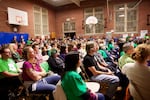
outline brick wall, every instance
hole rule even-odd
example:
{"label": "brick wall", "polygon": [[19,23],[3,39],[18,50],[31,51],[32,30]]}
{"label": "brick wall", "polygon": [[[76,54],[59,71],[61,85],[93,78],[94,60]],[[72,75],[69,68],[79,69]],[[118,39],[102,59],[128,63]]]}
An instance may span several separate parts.
{"label": "brick wall", "polygon": [[52,7],[44,3],[39,0],[1,0],[0,3],[0,31],[3,32],[13,32],[13,26],[15,25],[12,25],[8,24],[7,11],[7,7],[9,7],[25,11],[28,13],[28,26],[15,26],[18,28],[18,32],[23,33],[29,33],[31,38],[32,37],[34,36],[34,26],[33,22],[34,24],[33,20],[34,22],[33,17],[34,19],[33,12],[33,6],[34,4],[39,5],[41,6],[49,9],[49,30],[50,32],[55,31],[55,13]]}
{"label": "brick wall", "polygon": [[[84,35],[83,20],[84,15],[83,14],[83,9],[89,7],[99,6],[104,7],[104,18],[108,19],[107,16],[107,11],[106,0],[87,0],[83,2],[81,2],[81,7],[76,6],[75,4],[59,7],[54,9],[53,7],[47,4],[42,2],[42,0],[1,0],[0,3],[0,31],[6,32],[10,32],[14,31],[12,29],[13,25],[9,25],[8,23],[7,16],[7,7],[10,7],[22,10],[28,12],[28,26],[18,26],[19,32],[22,33],[29,33],[32,38],[34,35],[33,9],[33,5],[36,4],[46,8],[49,9],[49,31],[52,32],[56,33],[57,38],[58,37],[62,37],[63,35],[62,25],[66,20],[66,18],[73,18],[72,21],[75,21],[76,25],[76,27],[75,25],[77,37],[78,36]],[[150,0],[142,0],[142,1],[139,6],[138,11],[139,18],[138,23],[138,32],[140,32],[140,30],[149,30],[150,32],[150,26],[147,26],[147,15],[150,14],[150,9],[149,4],[150,6]],[[108,21],[107,24],[107,28],[104,29],[104,33],[114,28],[113,5],[125,2],[129,2],[134,1],[139,2],[136,0],[109,0],[109,8],[110,13],[112,16],[112,20]],[[120,36],[120,34],[113,34],[113,36]],[[105,34],[99,34],[99,36],[105,36]],[[135,34],[138,35],[140,34]]]}
{"label": "brick wall", "polygon": [[[56,11],[56,28],[57,26],[56,32],[58,37],[59,37],[63,36],[62,31],[62,23],[66,21],[64,20],[68,17],[69,18],[73,17],[76,24],[76,32],[77,36],[80,36],[84,34],[84,29],[82,28],[83,14],[83,9],[86,8],[90,7],[99,6],[104,7],[104,18],[106,18],[107,20],[107,26],[104,30],[104,33],[113,29],[114,29],[114,14],[113,7],[115,4],[119,4],[124,3],[135,1],[136,2],[141,1],[139,0],[109,0],[109,9],[111,17],[112,17],[111,20],[108,20],[107,14],[107,9],[106,0],[87,0],[83,2],[81,2],[81,7],[77,7],[76,5],[69,5],[61,7],[58,7]],[[150,26],[147,26],[147,15],[150,14],[150,9],[149,4],[150,6],[150,0],[142,0],[143,1],[139,4],[138,13],[139,20],[138,21],[138,32],[140,33],[140,30],[149,30],[150,32]],[[120,37],[121,35],[122,34],[117,34],[113,33],[113,36],[116,37]],[[106,35],[104,34],[100,34],[96,36],[100,36],[102,37]],[[139,34],[135,34],[135,36],[138,36]],[[87,35],[86,37],[88,37]]]}

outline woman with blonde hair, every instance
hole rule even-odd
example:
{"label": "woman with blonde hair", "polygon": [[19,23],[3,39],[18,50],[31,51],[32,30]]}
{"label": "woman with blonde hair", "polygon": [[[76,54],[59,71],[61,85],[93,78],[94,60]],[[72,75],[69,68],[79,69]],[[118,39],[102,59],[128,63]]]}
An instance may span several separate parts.
{"label": "woman with blonde hair", "polygon": [[12,44],[9,44],[9,49],[11,50],[12,58],[16,63],[22,61],[20,58],[21,58],[19,53],[17,52],[18,48],[18,45],[14,43],[10,43]]}
{"label": "woman with blonde hair", "polygon": [[23,71],[22,75],[24,82],[30,82],[34,83],[30,86],[29,87],[29,91],[32,92],[48,93],[52,93],[52,92],[55,88],[57,86],[55,86],[60,79],[60,76],[55,74],[53,75],[47,76],[46,78],[46,73],[45,71],[40,65],[38,61],[35,56],[35,53],[32,47],[26,47],[24,50],[24,54],[23,52],[24,57],[26,60],[23,65]]}
{"label": "woman with blonde hair", "polygon": [[147,65],[147,62],[150,58],[150,45],[145,44],[141,44],[137,46],[134,51],[132,55],[132,59],[135,60],[135,63],[128,63],[123,66],[122,71],[125,75],[126,74],[129,80],[129,90],[132,97],[133,95],[134,100],[149,100],[150,96],[150,87],[149,82],[150,84],[150,77],[149,79],[150,73],[150,69]]}

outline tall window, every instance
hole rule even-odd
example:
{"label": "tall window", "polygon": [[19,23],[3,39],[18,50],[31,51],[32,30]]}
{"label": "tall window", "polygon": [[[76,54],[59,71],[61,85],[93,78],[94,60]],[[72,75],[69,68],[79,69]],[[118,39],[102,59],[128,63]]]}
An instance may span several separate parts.
{"label": "tall window", "polygon": [[127,4],[116,5],[115,8],[115,32],[118,33],[136,33],[137,31],[137,27],[138,23],[137,20],[138,22],[137,17],[137,7],[135,7],[135,3],[129,3]]}
{"label": "tall window", "polygon": [[64,28],[64,33],[68,33],[75,32],[75,22],[71,21],[66,21],[65,23],[64,21],[63,30]]}
{"label": "tall window", "polygon": [[38,35],[36,36],[41,35],[48,35],[49,34],[48,19],[48,10],[39,6],[34,6],[34,31],[35,35]]}
{"label": "tall window", "polygon": [[104,18],[103,14],[104,16],[103,8],[99,7],[95,7],[97,8],[86,8],[84,11],[84,23],[89,16],[94,16],[98,19],[98,23],[94,25],[90,26],[91,25],[85,25],[85,33],[87,34],[100,33],[104,33]]}

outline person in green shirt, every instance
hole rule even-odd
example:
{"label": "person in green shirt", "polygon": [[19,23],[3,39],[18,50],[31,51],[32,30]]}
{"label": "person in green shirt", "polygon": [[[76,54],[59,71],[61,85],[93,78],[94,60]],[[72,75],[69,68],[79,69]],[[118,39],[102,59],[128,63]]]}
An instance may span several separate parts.
{"label": "person in green shirt", "polygon": [[134,63],[134,60],[130,57],[133,52],[134,48],[132,44],[130,43],[125,43],[123,46],[123,51],[126,53],[120,57],[118,63],[119,61],[119,67],[121,70],[123,66],[127,63]]}
{"label": "person in green shirt", "polygon": [[1,56],[0,61],[0,91],[1,95],[5,98],[5,100],[8,98],[7,94],[8,96],[8,91],[11,90],[15,89],[21,85],[21,83],[18,77],[20,75],[19,73],[19,69],[18,69],[16,64],[11,58],[11,52],[9,48],[7,47],[9,46],[3,46],[0,51]]}
{"label": "person in green shirt", "polygon": [[80,58],[79,57],[79,53],[75,51],[72,51],[68,53],[65,58],[65,71],[63,75],[62,76],[62,80],[61,84],[64,91],[66,95],[67,99],[68,100],[104,100],[104,95],[100,93],[94,93],[90,92],[82,78],[76,70],[81,64]]}
{"label": "person in green shirt", "polygon": [[33,42],[32,38],[29,38],[26,43],[26,45],[31,45]]}
{"label": "person in green shirt", "polygon": [[107,50],[110,51],[114,49],[114,47],[113,40],[109,40],[107,46]]}
{"label": "person in green shirt", "polygon": [[126,53],[123,51],[120,52],[120,57],[124,55]]}
{"label": "person in green shirt", "polygon": [[2,58],[0,58],[0,79],[4,78],[11,77],[19,76],[19,71],[20,71],[17,66],[15,62],[11,59],[11,52],[9,48],[7,47],[2,47],[2,49],[0,51]]}
{"label": "person in green shirt", "polygon": [[97,52],[101,54],[104,59],[106,59],[108,57],[106,51],[104,50],[106,50],[104,45],[103,44],[99,46],[99,50]]}

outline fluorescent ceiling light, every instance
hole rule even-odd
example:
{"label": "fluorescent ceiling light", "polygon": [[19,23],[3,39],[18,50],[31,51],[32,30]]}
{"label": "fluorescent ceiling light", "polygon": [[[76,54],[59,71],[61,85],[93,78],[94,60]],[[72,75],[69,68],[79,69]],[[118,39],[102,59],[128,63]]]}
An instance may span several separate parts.
{"label": "fluorescent ceiling light", "polygon": [[118,9],[120,10],[124,10],[126,8],[122,7],[120,8]]}
{"label": "fluorescent ceiling light", "polygon": [[119,17],[125,17],[125,15],[121,14],[123,15],[119,15]]}

